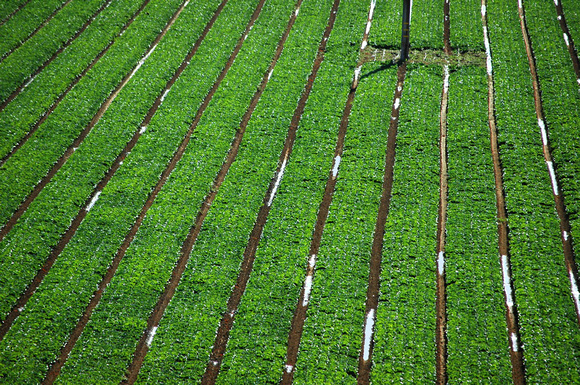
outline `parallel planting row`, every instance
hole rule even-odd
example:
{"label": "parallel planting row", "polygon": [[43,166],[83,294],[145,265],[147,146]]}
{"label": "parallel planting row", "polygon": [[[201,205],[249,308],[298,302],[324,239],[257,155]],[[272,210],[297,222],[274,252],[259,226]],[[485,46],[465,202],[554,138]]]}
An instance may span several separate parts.
{"label": "parallel planting row", "polygon": [[[411,52],[422,51],[422,62],[363,62],[359,55],[369,43],[372,49],[399,49],[401,4],[384,0],[89,0],[9,0],[0,5],[0,108],[0,380],[15,383],[303,383],[499,382],[580,383],[580,336],[576,261],[580,231],[580,92],[568,43],[580,43],[580,5],[568,0],[561,4],[571,33],[563,36],[554,2],[522,0],[414,2],[412,16]],[[499,166],[492,158],[494,126],[498,135]],[[445,65],[444,48],[453,50],[457,65]],[[440,218],[446,219],[443,238],[436,231]],[[443,304],[444,320],[438,320],[436,301]],[[534,99],[534,67],[537,71],[538,99]],[[444,278],[444,299],[435,284]],[[444,200],[439,196],[442,184],[448,185]],[[505,220],[498,206],[505,199]],[[488,57],[487,66],[472,57]],[[443,341],[436,329],[443,322]],[[507,242],[500,229],[508,228]],[[515,331],[506,327],[515,319]]]}

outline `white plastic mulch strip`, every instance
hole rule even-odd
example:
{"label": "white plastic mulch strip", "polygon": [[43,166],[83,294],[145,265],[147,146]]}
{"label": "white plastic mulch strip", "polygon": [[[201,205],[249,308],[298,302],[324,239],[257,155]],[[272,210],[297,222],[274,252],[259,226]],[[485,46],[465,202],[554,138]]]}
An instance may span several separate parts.
{"label": "white plastic mulch strip", "polygon": [[158,328],[158,326],[155,326],[150,329],[146,342],[146,343],[148,347],[151,347],[152,342]]}
{"label": "white plastic mulch strip", "polygon": [[511,277],[509,273],[509,268],[508,259],[506,255],[501,255],[502,272],[503,280],[504,291],[506,299],[506,303],[509,308],[511,313],[514,304],[513,295],[511,285]]}
{"label": "white plastic mulch strip", "polygon": [[92,208],[96,203],[99,198],[101,191],[98,191],[93,197],[89,204],[86,208],[86,210],[87,212],[91,210]]}
{"label": "white plastic mulch strip", "polygon": [[364,361],[368,361],[370,356],[370,347],[371,343],[375,319],[374,317],[375,309],[371,309],[367,315],[365,322],[364,336],[363,357]]}
{"label": "white plastic mulch strip", "polygon": [[271,206],[276,193],[278,189],[286,167],[287,163],[287,157],[283,162],[279,172],[278,173],[277,178],[275,182],[274,188],[273,188],[268,201],[268,206]]}

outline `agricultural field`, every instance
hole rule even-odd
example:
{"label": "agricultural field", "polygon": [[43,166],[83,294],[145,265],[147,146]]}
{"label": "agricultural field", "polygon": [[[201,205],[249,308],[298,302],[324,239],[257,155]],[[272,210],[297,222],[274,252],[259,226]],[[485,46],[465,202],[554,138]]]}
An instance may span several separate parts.
{"label": "agricultural field", "polygon": [[577,257],[580,245],[580,65],[575,42],[580,45],[580,2],[572,0],[444,0],[411,2],[410,58],[400,61],[402,1],[372,0],[4,0],[0,6],[0,382],[16,384],[201,383],[205,384],[580,383],[580,300]]}

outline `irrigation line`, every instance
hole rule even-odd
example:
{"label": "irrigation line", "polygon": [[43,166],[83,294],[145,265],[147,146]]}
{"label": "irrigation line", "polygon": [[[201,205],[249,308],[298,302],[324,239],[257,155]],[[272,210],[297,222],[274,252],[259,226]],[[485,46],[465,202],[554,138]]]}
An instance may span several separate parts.
{"label": "irrigation line", "polygon": [[48,172],[34,188],[32,192],[26,197],[6,224],[0,230],[0,243],[34,200],[80,145],[98,122],[121,91],[139,69],[149,57],[156,48],[159,42],[171,27],[179,16],[190,0],[185,0],[177,11],[173,15],[164,28],[150,45],[146,54],[123,80],[101,106],[96,114],[85,128],[67,149]]}
{"label": "irrigation line", "polygon": [[324,57],[327,43],[335,22],[340,0],[335,0],[331,10],[327,25],[319,46],[317,54],[313,64],[312,70],[292,118],[276,172],[265,195],[247,245],[243,255],[243,259],[236,283],[228,300],[226,311],[220,322],[207,367],[201,381],[202,384],[214,384],[218,376],[222,361],[227,345],[230,333],[241,299],[243,295],[252,270],[256,252],[269,212],[289,159],[296,137],[296,133],[305,107]]}
{"label": "irrigation line", "polygon": [[338,132],[337,141],[335,148],[333,162],[327,181],[324,194],[318,210],[317,217],[309,251],[310,256],[307,267],[304,286],[300,293],[293,317],[288,337],[285,369],[282,375],[280,384],[291,384],[294,376],[300,342],[307,313],[314,276],[317,256],[320,246],[325,224],[327,219],[335,188],[344,146],[344,142],[356,92],[361,77],[362,63],[360,59],[361,54],[368,44],[368,38],[377,1],[372,0],[370,6],[365,30],[359,52],[359,61],[355,70],[349,94],[343,112]]}
{"label": "irrigation line", "polygon": [[209,192],[199,210],[195,221],[190,230],[182,247],[179,258],[172,272],[171,277],[150,316],[147,323],[147,327],[138,343],[133,356],[133,360],[128,369],[126,383],[131,384],[136,381],[146,355],[150,347],[157,329],[167,307],[172,299],[190,258],[191,252],[201,230],[206,217],[232,164],[236,159],[241,143],[252,115],[270,79],[272,73],[283,51],[285,43],[295,22],[303,0],[298,0],[275,52],[270,65],[264,74],[261,82],[242,118],[241,122],[225,160],[216,177]]}
{"label": "irrigation line", "polygon": [[573,39],[569,31],[561,2],[563,0],[554,0],[555,8],[556,6],[557,17],[560,26],[563,33],[563,38],[569,52],[573,65],[576,74],[577,80],[578,85],[580,86],[580,64],[579,60]]}
{"label": "irrigation line", "polygon": [[[84,70],[76,77],[73,80],[59,97],[54,101],[50,107],[36,123],[31,128],[21,140],[12,148],[10,152],[0,159],[0,168],[8,161],[8,159],[12,156],[24,145],[37,130],[48,118],[66,96],[82,79],[110,49],[118,37],[122,35],[139,15],[151,0],[145,0],[141,6],[125,24],[121,30],[116,35],[107,45],[104,49],[99,52],[98,54]],[[3,103],[7,104],[15,98],[30,82],[37,75],[50,63],[45,63],[30,79],[28,82],[23,85]],[[0,112],[5,106],[4,104],[0,108]]]}
{"label": "irrigation line", "polygon": [[106,8],[111,4],[112,0],[108,0],[103,3],[101,7],[94,12],[80,29],[60,47],[60,48],[31,75],[0,105],[0,112],[2,112],[9,103],[26,87],[30,84],[33,79],[53,61],[83,33],[92,23],[99,14]]}
{"label": "irrigation line", "polygon": [[447,122],[449,79],[449,70],[448,65],[444,65],[444,77],[442,94],[441,99],[440,122],[440,196],[438,214],[437,229],[436,264],[437,266],[436,275],[436,380],[437,384],[447,384],[447,317],[445,263],[446,226],[448,202],[448,165],[447,142]]}
{"label": "irrigation line", "polygon": [[4,25],[9,19],[10,19],[18,12],[28,4],[31,0],[26,0],[21,4],[13,11],[8,15],[1,21],[0,22],[0,26]]}
{"label": "irrigation line", "polygon": [[520,338],[517,306],[513,284],[510,257],[508,217],[505,200],[505,193],[503,179],[503,171],[499,152],[498,135],[495,113],[494,84],[492,61],[492,56],[489,39],[489,34],[487,18],[487,0],[482,0],[481,12],[483,31],[487,60],[488,106],[488,121],[490,132],[490,141],[494,172],[497,213],[499,261],[501,267],[506,311],[506,320],[510,350],[510,357],[512,368],[512,379],[515,384],[525,384],[525,372],[524,355]]}
{"label": "irrigation line", "polygon": [[536,67],[535,58],[531,44],[524,11],[523,0],[518,0],[518,10],[522,32],[528,58],[534,94],[535,108],[542,139],[542,146],[544,157],[551,182],[556,209],[560,223],[560,228],[564,257],[571,288],[571,296],[574,303],[578,323],[580,324],[580,297],[578,281],[578,271],[573,250],[571,229],[563,194],[559,187],[557,172],[557,167],[554,163],[551,154],[549,142],[549,129],[545,120],[542,104],[540,86]]}
{"label": "irrigation line", "polygon": [[372,362],[374,327],[380,292],[380,278],[383,246],[386,220],[389,212],[393,182],[396,144],[396,138],[399,120],[400,104],[407,68],[406,61],[399,68],[397,74],[397,87],[394,93],[390,124],[388,131],[382,191],[375,227],[371,252],[369,279],[365,309],[365,320],[363,328],[363,338],[359,357],[358,384],[369,384]]}
{"label": "irrigation line", "polygon": [[30,34],[26,38],[21,40],[18,44],[6,53],[0,57],[0,63],[2,63],[4,59],[10,55],[16,50],[33,37],[45,26],[55,17],[57,13],[70,3],[73,0],[67,0],[60,5],[60,6],[55,9],[51,15]]}

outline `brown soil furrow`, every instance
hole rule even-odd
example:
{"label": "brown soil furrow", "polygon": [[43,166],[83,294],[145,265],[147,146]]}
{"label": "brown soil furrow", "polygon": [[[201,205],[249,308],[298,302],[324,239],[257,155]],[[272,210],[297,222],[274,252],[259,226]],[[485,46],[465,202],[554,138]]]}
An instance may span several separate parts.
{"label": "brown soil furrow", "polygon": [[359,369],[357,383],[362,384],[369,384],[372,362],[373,338],[375,316],[379,301],[380,279],[383,243],[386,220],[389,212],[394,173],[396,138],[399,119],[400,103],[407,67],[404,61],[398,69],[398,80],[393,100],[393,104],[388,134],[382,192],[375,228],[371,252],[369,280],[365,310],[366,317],[363,331],[363,340],[361,344],[361,352],[359,356]]}
{"label": "brown soil furrow", "polygon": [[[30,138],[36,131],[48,118],[66,96],[94,66],[108,51],[114,43],[118,37],[122,35],[139,15],[151,0],[146,0],[136,12],[132,16],[117,34],[108,44],[92,61],[69,85],[65,90],[54,102],[39,120],[39,121],[35,123],[24,137],[12,148],[10,152],[0,159],[0,167],[6,163],[10,157],[14,155]],[[0,111],[5,108],[7,104],[11,102],[29,83],[37,75],[50,63],[44,63],[31,78],[11,95],[0,107]]]}
{"label": "brown soil furrow", "polygon": [[437,267],[436,278],[436,312],[437,316],[436,323],[436,382],[439,384],[447,384],[447,340],[446,336],[447,328],[446,295],[445,262],[444,258],[446,237],[447,206],[448,192],[448,167],[447,144],[447,121],[448,99],[449,77],[449,70],[447,64],[444,67],[444,81],[441,99],[440,124],[440,197],[438,213],[437,238],[437,243],[436,250],[437,258],[436,263]]}
{"label": "brown soil furrow", "polygon": [[18,12],[28,4],[31,0],[26,0],[21,4],[13,11],[8,15],[1,21],[0,22],[0,26],[1,26],[7,22],[10,19]]}
{"label": "brown soil furrow", "polygon": [[306,270],[305,283],[300,293],[291,324],[288,339],[285,369],[279,384],[291,384],[293,380],[303,329],[306,318],[314,275],[317,255],[319,251],[325,224],[327,219],[335,188],[347,130],[351,111],[360,78],[363,63],[360,57],[368,44],[368,38],[373,18],[376,2],[372,0],[368,16],[366,28],[362,40],[359,55],[359,62],[354,73],[350,91],[343,112],[339,128],[332,167],[329,173],[323,197],[317,213],[317,217],[309,251],[310,256]]}
{"label": "brown soil furrow", "polygon": [[[127,250],[139,229],[146,214],[172,171],[184,152],[192,132],[216,90],[219,84],[215,85],[207,96],[207,103],[202,104],[204,110],[199,109],[196,117],[195,126],[190,127],[185,139],[183,140],[149,197],[136,220],[115,256],[105,275],[100,283],[84,313],[62,350],[58,358],[48,372],[44,382],[51,383],[55,380],[79,337],[87,324],[94,309],[98,304],[106,287],[110,282]],[[172,78],[167,84],[163,92],[159,95],[143,121],[140,128],[122,152],[116,159],[112,167],[104,178],[97,186],[91,196],[93,197],[78,214],[83,218],[91,205],[121,165],[125,158],[136,144],[138,140],[145,131],[148,124],[160,105],[167,92],[186,68],[192,58],[228,1],[223,0],[216,10],[213,16],[196,42],[190,52]]]}
{"label": "brown soil furrow", "polygon": [[91,25],[94,20],[103,10],[109,6],[112,0],[108,0],[96,11],[92,14],[82,27],[69,39],[46,61],[15,90],[5,101],[0,104],[0,113],[29,83],[33,79],[53,61],[69,46]]}
{"label": "brown soil furrow", "polygon": [[[437,230],[436,263],[437,267],[436,274],[436,381],[439,384],[447,384],[447,316],[445,264],[446,223],[447,217],[448,177],[447,132],[448,92],[449,88],[449,68],[448,64],[444,64],[444,79],[441,99],[440,122],[440,141],[439,145],[440,153],[440,198],[438,212]],[[449,0],[445,0],[444,5],[444,51],[446,55],[451,55],[450,36]]]}
{"label": "brown soil furrow", "polygon": [[299,124],[307,101],[311,92],[320,67],[323,61],[327,43],[335,22],[340,0],[335,0],[314,62],[313,67],[292,118],[276,172],[265,195],[262,206],[259,211],[254,227],[250,235],[248,243],[244,252],[239,274],[235,285],[228,301],[226,310],[218,328],[209,361],[202,379],[202,384],[215,384],[218,375],[236,313],[251,273],[256,251],[274,198],[292,150]]}
{"label": "brown soil furrow", "polygon": [[502,272],[506,313],[506,320],[510,350],[510,358],[512,366],[512,377],[514,384],[525,384],[525,368],[522,347],[520,339],[517,307],[512,279],[510,257],[508,217],[505,200],[505,192],[503,182],[503,171],[499,152],[498,135],[495,114],[494,83],[491,51],[490,47],[486,8],[487,0],[482,0],[482,20],[484,40],[486,49],[487,63],[488,98],[488,122],[490,130],[490,141],[494,172],[497,213],[499,260]]}
{"label": "brown soil furrow", "polygon": [[450,9],[449,0],[445,0],[444,5],[444,51],[447,55],[451,55],[452,53],[451,47],[450,44]]}
{"label": "brown soil furrow", "polygon": [[182,247],[179,258],[163,293],[160,297],[148,320],[147,327],[136,347],[133,360],[128,369],[126,383],[131,384],[136,381],[146,355],[152,341],[152,331],[157,328],[170,301],[171,301],[187,265],[192,250],[207,215],[231,166],[236,159],[240,145],[251,117],[270,79],[271,74],[275,67],[284,49],[284,45],[295,22],[299,8],[304,0],[298,0],[295,9],[290,18],[287,27],[280,40],[270,65],[266,71],[258,88],[253,96],[240,124],[226,158],[198,212],[196,219],[190,230]]}
{"label": "brown soil furrow", "polygon": [[73,0],[67,0],[54,10],[52,14],[30,34],[26,38],[21,41],[14,47],[6,53],[0,57],[0,63],[7,57],[29,40],[33,37],[45,26],[53,19],[55,15]]}
{"label": "brown soil furrow", "polygon": [[580,63],[575,46],[573,39],[569,31],[565,17],[562,5],[560,1],[554,1],[557,13],[557,17],[560,26],[563,33],[563,38],[569,52],[573,65],[576,74],[577,80],[578,85],[580,86]]}
{"label": "brown soil furrow", "polygon": [[534,93],[535,107],[539,127],[541,131],[543,152],[551,182],[556,209],[560,222],[561,237],[566,268],[568,273],[571,287],[571,293],[575,306],[578,324],[580,324],[580,300],[578,290],[578,273],[572,244],[573,243],[570,224],[565,204],[564,197],[558,183],[557,168],[552,159],[549,141],[549,131],[544,116],[541,95],[540,86],[535,63],[535,58],[531,44],[526,22],[523,1],[519,0],[519,5],[518,9],[520,20],[520,24],[528,58]]}
{"label": "brown soil furrow", "polygon": [[33,190],[20,205],[6,224],[0,231],[0,241],[2,241],[6,235],[13,227],[28,208],[32,202],[66,162],[87,136],[98,122],[121,91],[157,46],[159,42],[165,35],[185,7],[190,1],[186,0],[181,6],[173,15],[164,28],[150,45],[147,53],[132,70],[122,81],[102,105],[96,114],[86,127],[67,149],[64,153],[55,163],[44,178],[35,186]]}

